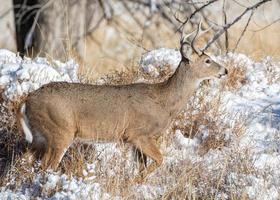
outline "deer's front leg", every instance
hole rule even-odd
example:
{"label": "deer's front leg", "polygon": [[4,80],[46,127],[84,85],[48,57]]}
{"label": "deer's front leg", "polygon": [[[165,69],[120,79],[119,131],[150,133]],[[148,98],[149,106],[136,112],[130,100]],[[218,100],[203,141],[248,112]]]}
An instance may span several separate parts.
{"label": "deer's front leg", "polygon": [[[143,162],[143,165],[144,167],[141,167],[141,160],[140,161],[140,170],[139,175],[134,178],[134,182],[139,183],[144,181],[147,175],[154,171],[154,170],[162,164],[163,159],[162,155],[157,147],[153,138],[145,136],[140,136],[136,138],[135,138],[131,141],[132,145],[133,143],[137,149],[142,155],[143,153],[143,157],[146,156],[150,157],[153,161],[150,165],[145,168],[145,166]],[[142,168],[144,169],[141,170],[141,168]]]}

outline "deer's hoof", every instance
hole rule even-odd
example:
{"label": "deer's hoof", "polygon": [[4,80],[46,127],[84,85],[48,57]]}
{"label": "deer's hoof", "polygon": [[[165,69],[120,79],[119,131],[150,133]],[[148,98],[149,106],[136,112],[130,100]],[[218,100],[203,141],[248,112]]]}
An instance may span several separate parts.
{"label": "deer's hoof", "polygon": [[133,182],[135,184],[142,184],[146,182],[146,178],[145,177],[141,175],[136,175],[138,176],[134,177]]}

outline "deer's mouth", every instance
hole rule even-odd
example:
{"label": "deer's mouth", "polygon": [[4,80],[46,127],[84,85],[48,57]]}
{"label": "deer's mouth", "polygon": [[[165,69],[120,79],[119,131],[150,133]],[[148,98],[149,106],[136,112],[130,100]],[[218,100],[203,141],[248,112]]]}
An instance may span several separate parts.
{"label": "deer's mouth", "polygon": [[225,74],[220,74],[216,76],[216,77],[220,79],[221,78],[227,75]]}
{"label": "deer's mouth", "polygon": [[227,75],[228,73],[228,71],[225,67],[223,71],[223,72],[218,74],[217,77],[218,78],[220,79],[221,78]]}

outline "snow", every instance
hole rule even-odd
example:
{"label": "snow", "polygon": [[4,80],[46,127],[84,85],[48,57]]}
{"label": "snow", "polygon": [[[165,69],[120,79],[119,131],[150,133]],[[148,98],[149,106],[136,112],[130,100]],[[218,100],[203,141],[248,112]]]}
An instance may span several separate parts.
{"label": "snow", "polygon": [[[173,176],[159,174],[166,169],[170,169],[174,166],[182,166],[186,163],[190,163],[194,166],[200,166],[204,174],[215,177],[220,175],[226,162],[236,165],[240,158],[236,156],[231,162],[228,157],[234,149],[248,153],[248,162],[252,162],[252,167],[256,173],[246,173],[235,171],[225,171],[227,179],[231,186],[236,185],[243,189],[249,199],[280,199],[280,177],[280,131],[280,63],[276,63],[269,57],[257,62],[253,61],[245,55],[229,53],[228,55],[215,57],[217,61],[222,63],[227,60],[231,60],[242,65],[246,70],[246,84],[235,91],[222,91],[222,104],[225,109],[225,115],[220,119],[221,123],[228,124],[225,134],[226,140],[231,141],[230,145],[221,149],[212,149],[203,155],[198,153],[199,146],[209,135],[207,127],[201,126],[199,130],[201,134],[193,138],[185,138],[180,130],[176,130],[170,139],[171,143],[165,143],[161,145],[161,151],[164,156],[164,161],[159,170],[148,177],[153,180],[167,179],[170,185],[158,185],[149,183],[143,184],[132,184],[131,188],[138,196],[147,199],[156,199],[162,197],[167,188],[177,184]],[[19,187],[13,190],[6,187],[0,187],[0,199],[30,199],[37,185],[40,184],[46,191],[62,187],[52,195],[52,199],[99,199],[122,199],[117,195],[113,196],[106,192],[94,173],[101,168],[108,177],[115,175],[118,163],[113,163],[114,157],[123,157],[123,153],[117,144],[106,143],[104,144],[95,144],[95,150],[99,153],[96,160],[90,161],[86,164],[83,174],[85,178],[70,177],[56,172],[46,172],[45,182],[40,181],[43,175],[38,174],[33,182],[33,188]],[[63,63],[56,61],[49,62],[44,58],[37,58],[33,60],[26,58],[22,59],[17,55],[6,50],[0,50],[0,87],[4,88],[4,98],[8,101],[13,101],[17,97],[30,92],[51,81],[59,81],[78,82],[77,71],[77,65],[73,60]],[[143,72],[149,74],[153,77],[157,77],[163,70],[175,70],[181,59],[180,54],[177,50],[161,48],[147,53],[141,58],[140,67]],[[246,128],[245,133],[237,139],[233,137],[231,128],[235,125],[234,119],[240,115],[244,115],[248,118],[245,122]],[[133,156],[129,154],[121,164],[124,171],[134,172]],[[209,101],[220,92],[216,86],[220,84],[220,80],[213,80],[210,87],[210,91],[207,97]],[[231,193],[217,191],[217,188],[212,188],[211,193],[219,192],[215,197],[228,199]],[[204,183],[200,187],[189,189],[193,191],[204,191]]]}
{"label": "snow", "polygon": [[16,100],[17,97],[27,94],[37,89],[41,86],[50,82],[58,81],[79,82],[77,74],[78,65],[72,60],[70,60],[66,63],[62,63],[58,61],[54,61],[51,63],[48,62],[46,58],[41,58],[39,57],[33,60],[29,58],[23,58],[11,52],[6,50],[0,49],[0,87],[4,89],[3,98],[11,101]]}
{"label": "snow", "polygon": [[173,71],[176,69],[181,59],[181,55],[178,51],[174,49],[160,48],[161,49],[156,49],[149,52],[143,55],[140,62],[140,68],[144,71],[142,72],[147,73],[153,77],[158,77],[161,71],[163,71],[169,69]]}

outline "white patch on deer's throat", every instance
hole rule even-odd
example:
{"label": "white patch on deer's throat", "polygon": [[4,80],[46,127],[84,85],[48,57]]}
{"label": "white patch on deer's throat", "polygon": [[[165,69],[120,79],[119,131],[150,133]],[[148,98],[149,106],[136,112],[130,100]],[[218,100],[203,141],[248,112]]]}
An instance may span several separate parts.
{"label": "white patch on deer's throat", "polygon": [[198,89],[200,85],[200,83],[204,81],[205,80],[213,79],[213,77],[206,77],[204,78],[198,79],[195,83],[196,89]]}
{"label": "white patch on deer's throat", "polygon": [[21,108],[20,111],[22,115],[22,116],[20,120],[23,130],[23,131],[25,135],[25,139],[30,143],[32,143],[33,139],[32,133],[29,127],[28,120],[28,119],[25,113],[26,109],[26,107],[25,103],[24,103]]}
{"label": "white patch on deer's throat", "polygon": [[200,84],[202,81],[201,80],[197,80],[195,83],[195,89],[198,89],[200,85]]}

